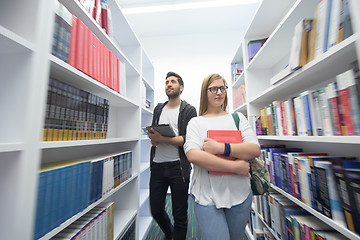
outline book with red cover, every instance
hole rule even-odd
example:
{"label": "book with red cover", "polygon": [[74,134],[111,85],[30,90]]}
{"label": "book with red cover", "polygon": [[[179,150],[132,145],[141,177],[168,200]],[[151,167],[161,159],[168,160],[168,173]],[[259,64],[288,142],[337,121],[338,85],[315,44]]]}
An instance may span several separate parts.
{"label": "book with red cover", "polygon": [[95,41],[94,32],[93,34],[90,30],[89,33],[89,76],[95,79],[94,68],[94,61],[95,47],[94,43]]}
{"label": "book with red cover", "polygon": [[[220,143],[241,143],[242,141],[242,136],[241,131],[237,130],[208,130],[208,138],[214,139],[215,140]],[[209,171],[209,174],[214,175],[236,175],[235,173],[227,172]],[[217,156],[230,160],[235,160],[236,158],[226,156],[221,154],[222,155],[217,155]]]}
{"label": "book with red cover", "polygon": [[101,41],[97,42],[99,43],[99,52],[98,50],[99,56],[99,77],[98,81],[103,84],[104,84],[104,46],[102,42]]}
{"label": "book with red cover", "polygon": [[94,71],[95,79],[100,82],[100,41],[95,35],[95,57],[94,55],[95,60],[94,67]]}
{"label": "book with red cover", "polygon": [[77,23],[77,30],[76,37],[75,56],[76,54],[75,61],[75,68],[76,68],[81,71],[84,71],[84,62],[83,64],[84,58],[84,43],[85,27],[84,23],[80,20],[78,18]]}
{"label": "book with red cover", "polygon": [[[351,98],[349,84],[348,76],[348,72],[344,72],[336,76],[336,80],[338,87],[339,102],[341,103],[342,117],[343,119],[341,128],[342,130],[342,135],[347,136],[353,136],[355,135],[355,131],[354,126],[352,115],[352,111],[350,99]],[[349,70],[350,72],[353,70]]]}
{"label": "book with red cover", "polygon": [[83,73],[89,75],[89,51],[90,47],[89,42],[89,36],[91,31],[88,28],[84,23],[84,35],[83,42],[81,43],[83,46]]}
{"label": "book with red cover", "polygon": [[95,0],[93,13],[93,17],[96,22],[101,26],[101,0]]}
{"label": "book with red cover", "polygon": [[105,78],[105,85],[110,88],[111,87],[110,84],[110,61],[109,54],[110,56],[110,51],[105,45],[105,75],[106,73]]}
{"label": "book with red cover", "polygon": [[115,75],[115,64],[116,64],[115,60],[115,56],[110,50],[110,71],[111,87],[114,91],[115,89],[115,81],[114,79]]}
{"label": "book with red cover", "polygon": [[77,36],[77,32],[78,24],[77,25],[78,20],[75,15],[72,15],[72,25],[70,34],[69,53],[68,63],[72,66],[75,67],[76,47]]}
{"label": "book with red cover", "polygon": [[120,92],[120,73],[121,75],[120,70],[120,61],[117,57],[116,59],[116,73],[117,71],[116,76],[116,90],[119,94]]}
{"label": "book with red cover", "polygon": [[339,103],[339,97],[337,91],[338,90],[337,83],[335,82],[328,84],[327,88],[328,100],[330,107],[330,112],[332,120],[333,133],[335,136],[339,136],[342,135],[341,126],[342,119],[341,118]]}

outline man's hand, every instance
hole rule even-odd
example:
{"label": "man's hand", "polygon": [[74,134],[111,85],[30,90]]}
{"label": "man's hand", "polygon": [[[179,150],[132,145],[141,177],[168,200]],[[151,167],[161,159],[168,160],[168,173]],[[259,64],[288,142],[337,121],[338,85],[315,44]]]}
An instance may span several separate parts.
{"label": "man's hand", "polygon": [[164,138],[159,132],[152,128],[151,127],[151,132],[147,130],[146,132],[148,136],[150,139],[152,146],[156,146],[161,143],[163,142],[163,138]]}
{"label": "man's hand", "polygon": [[206,152],[213,154],[223,154],[224,152],[224,147],[225,149],[224,143],[219,143],[215,140],[210,138],[205,138],[203,146],[203,150]]}

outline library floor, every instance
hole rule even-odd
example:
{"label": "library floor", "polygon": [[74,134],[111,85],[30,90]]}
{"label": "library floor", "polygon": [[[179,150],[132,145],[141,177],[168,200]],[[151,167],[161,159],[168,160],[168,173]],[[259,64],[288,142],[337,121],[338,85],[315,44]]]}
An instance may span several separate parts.
{"label": "library floor", "polygon": [[[188,225],[187,240],[202,240],[202,238],[200,234],[201,233],[197,231],[197,227],[196,218],[194,212],[193,202],[191,201],[189,196],[188,203]],[[160,240],[164,239],[164,235],[162,231],[160,229],[155,221],[152,221],[152,222],[149,228],[148,234],[145,239],[148,240]],[[167,194],[165,207],[167,212],[169,215],[172,222],[174,221],[171,213],[172,211],[171,202],[171,198],[169,194],[168,196]],[[244,236],[243,240],[247,240],[246,236],[245,238]]]}

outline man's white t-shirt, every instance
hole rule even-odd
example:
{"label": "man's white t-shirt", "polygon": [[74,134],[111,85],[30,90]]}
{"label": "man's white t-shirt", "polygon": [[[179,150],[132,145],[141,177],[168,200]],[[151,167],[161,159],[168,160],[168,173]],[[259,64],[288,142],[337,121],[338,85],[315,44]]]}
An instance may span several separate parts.
{"label": "man's white t-shirt", "polygon": [[[157,145],[155,155],[153,161],[159,163],[175,161],[180,160],[179,154],[178,147],[170,144],[164,143]],[[178,122],[179,108],[171,109],[170,109],[165,105],[161,113],[159,120],[159,124],[169,124],[170,126],[173,130],[176,136],[180,135],[179,134],[178,131]]]}

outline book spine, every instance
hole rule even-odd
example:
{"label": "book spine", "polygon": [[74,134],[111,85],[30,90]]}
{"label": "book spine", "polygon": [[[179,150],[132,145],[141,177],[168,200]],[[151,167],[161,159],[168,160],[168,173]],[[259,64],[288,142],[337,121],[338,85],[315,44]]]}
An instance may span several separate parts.
{"label": "book spine", "polygon": [[352,115],[350,99],[350,91],[346,72],[345,72],[336,76],[336,82],[338,87],[339,103],[340,104],[339,109],[341,109],[342,114],[341,114],[343,121],[341,127],[342,131],[342,135],[347,136],[353,136],[355,135],[354,126],[352,119]]}
{"label": "book spine", "polygon": [[339,106],[339,100],[337,92],[337,86],[336,82],[334,82],[329,84],[326,90],[327,95],[330,107],[330,112],[332,120],[333,135],[339,136],[342,135],[341,128],[341,118]]}

